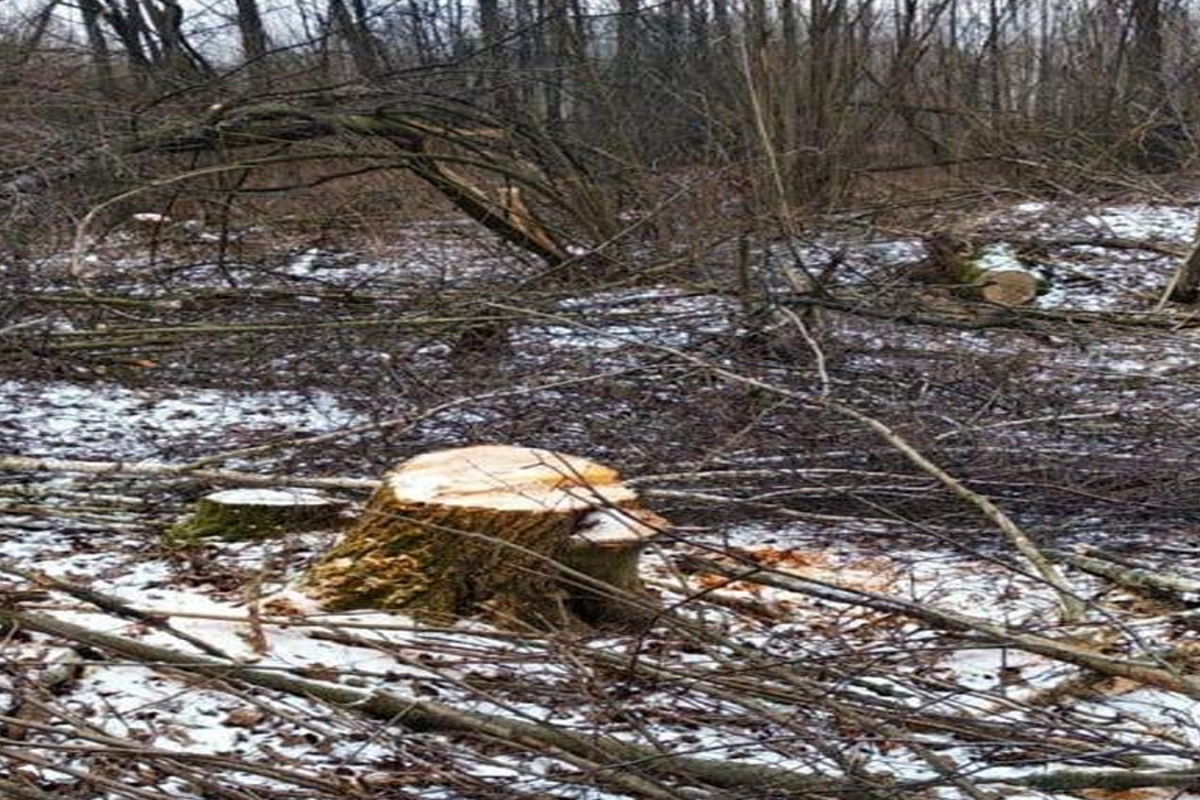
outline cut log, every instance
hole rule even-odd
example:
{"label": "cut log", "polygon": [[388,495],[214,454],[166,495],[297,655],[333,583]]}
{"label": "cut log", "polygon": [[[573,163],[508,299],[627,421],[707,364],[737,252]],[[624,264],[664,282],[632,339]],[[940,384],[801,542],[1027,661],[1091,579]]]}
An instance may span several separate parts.
{"label": "cut log", "polygon": [[1026,305],[1035,299],[1040,288],[1038,276],[1026,270],[1018,254],[1010,245],[1003,243],[980,246],[969,240],[943,231],[935,233],[925,238],[927,257],[909,267],[907,271],[909,279],[950,290],[959,298],[976,301],[981,300],[1005,306]]}
{"label": "cut log", "polygon": [[622,484],[616,471],[585,459],[544,450],[509,446],[477,446],[424,454],[403,463],[386,475],[359,522],[301,579],[303,590],[329,610],[372,608],[400,610],[439,623],[482,612],[500,624],[519,623],[543,628],[635,618],[644,604],[643,587],[637,571],[638,552],[664,525],[660,518],[639,506],[634,492]]}
{"label": "cut log", "polygon": [[1005,306],[1018,306],[1028,304],[1036,298],[1039,290],[1039,282],[1038,277],[1024,270],[985,270],[979,277],[980,294],[983,300]]}
{"label": "cut log", "polygon": [[341,514],[348,504],[306,489],[234,489],[209,494],[198,502],[193,513],[170,528],[167,535],[169,543],[180,545],[193,544],[206,539],[217,539],[225,541],[242,541],[274,538],[285,533],[340,528],[346,523]]}

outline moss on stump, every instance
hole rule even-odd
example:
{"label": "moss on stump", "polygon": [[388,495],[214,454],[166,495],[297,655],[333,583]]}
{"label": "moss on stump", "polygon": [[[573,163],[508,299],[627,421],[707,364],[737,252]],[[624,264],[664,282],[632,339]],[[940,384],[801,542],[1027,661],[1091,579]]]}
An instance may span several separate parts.
{"label": "moss on stump", "polygon": [[[330,610],[371,608],[400,610],[430,621],[444,622],[483,612],[500,624],[517,622],[542,628],[631,617],[630,603],[613,594],[644,591],[637,573],[637,554],[662,521],[638,506],[634,492],[621,484],[617,472],[588,460],[543,450],[504,446],[478,446],[425,454],[409,460],[388,473],[359,521],[302,578],[303,589]],[[560,565],[585,574],[603,586],[565,574]]]}
{"label": "moss on stump", "polygon": [[234,542],[274,538],[285,533],[338,528],[345,524],[341,514],[347,503],[303,489],[235,489],[212,493],[199,500],[192,514],[172,526],[167,532],[168,543],[176,545],[187,545],[210,539]]}

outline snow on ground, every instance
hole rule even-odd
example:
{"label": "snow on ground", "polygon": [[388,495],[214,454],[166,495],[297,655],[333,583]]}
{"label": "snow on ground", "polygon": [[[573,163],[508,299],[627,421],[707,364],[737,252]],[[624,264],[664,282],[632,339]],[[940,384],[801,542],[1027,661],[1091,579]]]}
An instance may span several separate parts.
{"label": "snow on ground", "polygon": [[1198,215],[1196,209],[1163,205],[1134,204],[1109,207],[1083,217],[1081,221],[1087,225],[1119,237],[1135,240],[1188,243],[1195,233]]}
{"label": "snow on ground", "polygon": [[[1037,736],[1085,741],[1098,730],[1154,767],[1190,766],[1200,745],[1200,712],[1190,698],[1139,686],[1099,686],[1081,701],[1057,704],[1048,698],[1077,673],[1057,661],[968,636],[948,636],[901,617],[687,569],[688,556],[725,552],[799,576],[1049,634],[1055,633],[1058,598],[1008,559],[956,548],[884,544],[894,529],[875,524],[715,522],[648,551],[644,574],[664,605],[724,636],[724,643],[701,647],[666,634],[563,639],[504,635],[474,623],[443,631],[390,614],[284,614],[245,591],[276,592],[335,537],[333,533],[295,535],[272,543],[212,544],[190,554],[163,549],[158,538],[170,514],[143,514],[135,481],[32,480],[0,479],[0,562],[31,568],[119,597],[246,665],[355,689],[437,700],[460,710],[545,722],[581,733],[597,732],[695,756],[728,758],[803,772],[840,769],[819,746],[826,739],[862,766],[916,781],[935,771],[891,732],[863,730],[802,694],[808,680],[899,711],[892,719],[944,717],[1030,729]],[[90,655],[80,674],[55,697],[58,721],[86,720],[80,730],[147,748],[242,760],[212,767],[227,787],[281,791],[293,788],[273,767],[312,778],[314,797],[337,796],[337,786],[386,790],[414,785],[423,797],[460,798],[505,786],[525,795],[607,800],[620,794],[564,783],[562,760],[469,747],[434,735],[398,732],[311,699],[245,691]],[[25,455],[105,459],[183,459],[282,437],[323,432],[367,421],[335,391],[235,391],[20,379],[0,382],[0,428],[4,451]],[[521,327],[512,344],[524,353],[591,353],[593,368],[637,346],[682,347],[724,331],[734,310],[729,301],[659,286],[561,301],[562,314],[585,314],[586,328],[550,318]],[[1110,308],[1150,302],[1169,274],[1168,258],[1073,244],[1054,252],[1045,265],[1055,282],[1042,307]],[[1026,203],[1009,210],[1007,218],[1035,233],[1110,236],[1184,245],[1195,223],[1194,210],[1163,206],[1112,206],[1063,221],[1049,205]],[[393,261],[368,263],[318,250],[301,251],[270,275],[342,286],[407,279],[397,264],[450,284],[464,278],[454,237],[446,234],[435,260],[416,250]],[[1165,379],[1200,362],[1200,345],[1183,333],[1160,339],[1152,358],[1135,340],[1121,339],[1052,351],[1045,370]],[[919,243],[898,237],[770,249],[774,256],[816,266],[836,255],[859,275],[921,258]],[[957,737],[937,729],[910,735],[960,765],[1009,760],[984,774],[1031,774],[1041,756],[1034,743]],[[193,644],[147,622],[105,614],[62,592],[51,592],[39,605],[57,618],[197,656]],[[0,694],[14,699],[69,651],[37,635],[9,640],[0,654]],[[28,496],[58,498],[99,491],[128,500],[123,512],[72,518],[30,514]],[[876,340],[868,324],[840,321],[865,350],[864,366],[887,348],[932,346],[902,328]],[[1193,634],[1161,626],[1104,643],[1140,658],[1146,646],[1189,641]],[[948,331],[934,346],[965,355],[996,352],[987,333]],[[697,677],[708,674],[745,693],[744,674],[758,684],[752,702],[734,702]],[[772,678],[744,654],[796,669],[794,684]],[[468,269],[479,278],[496,264],[476,253]],[[62,778],[47,767],[24,769],[49,785]],[[484,427],[492,417],[467,408],[453,412]],[[61,756],[70,764],[93,766],[84,749]],[[481,783],[430,780],[440,769]],[[1047,771],[1069,761],[1060,751],[1047,750]],[[31,743],[66,742],[60,735],[32,733]],[[187,799],[196,793],[168,782],[159,786]],[[1044,797],[1003,786],[1005,797]],[[220,269],[200,277],[219,286]],[[1122,400],[1135,410],[1142,395]]]}
{"label": "snow on ground", "polygon": [[3,450],[33,456],[134,460],[154,457],[161,458],[206,448],[229,448],[241,442],[327,430],[362,421],[340,407],[337,398],[327,393],[268,392],[250,393],[188,388],[163,388],[133,389],[106,383],[83,384],[10,380],[0,382],[0,430],[4,435]]}
{"label": "snow on ground", "polygon": [[[523,699],[522,686],[541,686],[552,698],[589,674],[540,640],[498,640],[471,632],[422,631],[404,617],[380,614],[319,615],[284,619],[268,616],[260,639],[248,621],[246,604],[235,594],[200,585],[188,590],[172,588],[170,564],[139,559],[120,569],[81,571],[82,562],[62,558],[55,546],[42,553],[27,547],[22,553],[54,574],[86,581],[92,589],[115,593],[139,609],[163,615],[173,626],[259,669],[277,669],[350,687],[377,688],[435,698],[470,712],[517,716],[587,733],[604,717],[606,703],[565,705],[552,699]],[[353,722],[330,719],[328,709],[302,701],[229,696],[133,665],[92,666],[60,701],[66,711],[92,718],[101,733],[168,750],[272,761],[282,758],[312,770],[351,766],[369,776],[394,757],[388,746],[355,735]],[[786,613],[776,624],[749,623],[714,607],[696,614],[713,625],[728,626],[739,645],[794,659],[797,639],[803,640],[806,659],[829,659],[850,653],[907,671],[916,661],[926,676],[958,689],[947,701],[955,714],[992,712],[1018,677],[1027,686],[1055,668],[1044,660],[994,648],[957,648],[951,651],[916,628],[878,619],[869,613],[850,612],[839,620],[837,638],[822,645],[821,631],[829,627],[829,607],[798,594],[735,586],[723,593]],[[980,598],[996,598],[996,583],[1012,582],[1002,568],[989,573],[943,554],[900,553],[896,559],[839,548],[833,554],[807,548],[803,530],[776,530],[781,547],[745,551],[799,574],[877,591],[887,589],[958,611],[978,610]],[[742,719],[742,708],[674,687],[642,694],[636,705],[655,721],[654,739],[667,749],[707,757],[737,758],[804,772],[810,767],[805,751],[775,750],[767,720]],[[73,606],[76,610],[56,609],[57,618],[187,653],[189,646],[168,633]],[[1028,581],[1002,606],[992,608],[991,618],[1026,619],[1049,600]],[[903,753],[864,744],[864,757],[910,777],[923,774],[923,766]],[[219,560],[254,567],[239,549],[268,560],[263,545],[224,545]],[[572,659],[590,652],[612,657],[639,643],[608,639],[584,646]],[[724,659],[700,652],[686,659],[688,668],[722,671]],[[663,562],[650,561],[647,574],[659,586],[673,577]],[[638,730],[614,723],[603,728],[609,734],[638,741]],[[363,637],[354,644],[315,638],[326,631]],[[794,714],[788,703],[767,703],[777,714]],[[27,647],[9,650],[8,659],[35,654]],[[678,664],[669,652],[648,663]],[[532,787],[529,762],[515,762]],[[904,685],[897,674],[875,685]],[[373,649],[372,644],[397,649],[394,654]],[[922,642],[931,649],[920,657]]]}
{"label": "snow on ground", "polygon": [[[64,252],[49,259],[41,266],[46,277],[63,279],[78,271],[96,285],[125,287],[132,296],[154,296],[166,290],[187,287],[191,289],[243,287],[283,282],[314,288],[396,288],[437,285],[456,286],[488,281],[501,271],[512,272],[513,254],[497,246],[482,243],[469,225],[458,219],[434,219],[413,222],[392,228],[356,253],[319,246],[293,247],[290,242],[278,242],[261,230],[252,228],[227,232],[232,251],[241,254],[269,248],[272,254],[268,258],[231,256],[217,261],[208,260],[218,237],[195,220],[184,220],[165,227],[134,232],[122,231],[89,243],[78,253]],[[175,257],[201,256],[181,266]]]}

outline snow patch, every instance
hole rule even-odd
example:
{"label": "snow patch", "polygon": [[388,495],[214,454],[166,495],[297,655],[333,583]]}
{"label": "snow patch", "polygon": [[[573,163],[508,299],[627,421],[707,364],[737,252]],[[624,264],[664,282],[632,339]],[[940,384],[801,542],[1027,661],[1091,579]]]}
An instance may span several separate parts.
{"label": "snow patch", "polygon": [[308,489],[298,488],[281,488],[279,489],[239,489],[225,490],[208,495],[206,499],[219,503],[238,505],[281,506],[294,506],[301,505],[314,506],[331,504],[331,500]]}

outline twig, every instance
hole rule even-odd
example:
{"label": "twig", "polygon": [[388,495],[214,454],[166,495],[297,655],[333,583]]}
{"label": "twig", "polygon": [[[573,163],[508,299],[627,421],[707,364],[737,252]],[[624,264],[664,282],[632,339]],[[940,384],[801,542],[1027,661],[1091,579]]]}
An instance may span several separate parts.
{"label": "twig", "polygon": [[419,412],[372,423],[343,428],[317,435],[284,440],[210,455],[180,466],[181,470],[188,471],[236,458],[244,458],[284,449],[308,447],[362,434],[379,433],[399,428],[407,429],[446,411],[467,405],[498,399],[525,396],[545,391],[599,381],[648,369],[653,365],[642,365],[587,376],[551,381],[545,383],[513,389],[504,389],[461,398],[436,405]]}
{"label": "twig", "polygon": [[1086,605],[1058,570],[1034,544],[1024,531],[988,497],[973,491],[922,454],[897,432],[879,420],[840,403],[829,401],[825,405],[835,412],[860,422],[876,432],[920,469],[935,478],[961,498],[979,509],[1001,532],[1005,537],[1058,594],[1065,622],[1079,622],[1086,614]]}
{"label": "twig", "polygon": [[787,308],[780,308],[779,312],[795,327],[809,348],[813,355],[821,387],[820,397],[824,400],[828,398],[831,391],[832,383],[827,367],[827,361],[824,351],[807,326],[801,316],[791,309]]}
{"label": "twig", "polygon": [[42,589],[62,592],[119,617],[139,622],[175,637],[214,657],[234,661],[233,657],[215,646],[171,626],[162,615],[137,609],[120,598],[55,578],[39,571],[23,570],[7,563],[0,563],[0,572],[23,579]]}
{"label": "twig", "polygon": [[1079,647],[1034,634],[1020,632],[980,619],[866,591],[839,586],[812,578],[795,576],[763,566],[748,569],[731,567],[708,558],[692,557],[688,560],[693,566],[741,581],[746,581],[802,593],[839,603],[860,606],[919,619],[938,628],[954,632],[978,634],[1005,645],[1113,676],[1125,678],[1195,698],[1200,698],[1200,679],[1153,666],[1148,663],[1114,658]]}
{"label": "twig", "polygon": [[[870,786],[777,768],[732,761],[675,756],[603,735],[583,734],[545,724],[529,723],[492,715],[459,710],[437,702],[398,695],[389,691],[367,691],[227,663],[92,630],[45,615],[0,608],[0,621],[85,644],[146,663],[168,666],[181,671],[257,686],[317,700],[385,722],[420,731],[485,735],[520,747],[553,748],[600,763],[613,770],[645,769],[650,772],[740,791],[759,789],[810,794],[833,793],[845,798],[875,798],[879,795]],[[887,780],[876,775],[882,790]]]}
{"label": "twig", "polygon": [[296,476],[273,476],[230,470],[203,470],[191,468],[187,465],[176,465],[145,461],[127,462],[89,461],[18,456],[0,456],[0,469],[21,472],[50,472],[73,473],[113,476],[140,476],[189,478],[204,482],[261,487],[289,486],[294,487],[351,490],[374,490],[379,484],[377,480],[345,478],[308,478]]}

